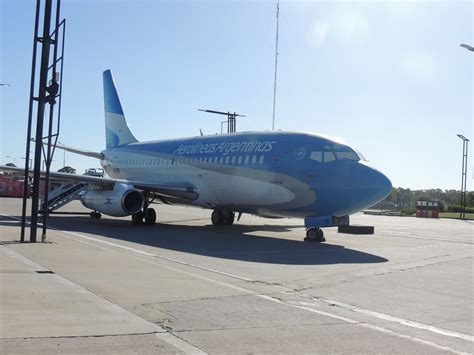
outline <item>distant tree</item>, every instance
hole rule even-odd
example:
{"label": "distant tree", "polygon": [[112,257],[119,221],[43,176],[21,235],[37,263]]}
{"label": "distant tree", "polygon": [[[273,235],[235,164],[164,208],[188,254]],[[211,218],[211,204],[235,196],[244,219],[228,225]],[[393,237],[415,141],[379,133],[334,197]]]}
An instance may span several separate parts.
{"label": "distant tree", "polygon": [[66,166],[58,170],[58,172],[68,173],[72,174],[76,174],[76,169],[73,168],[69,166]]}
{"label": "distant tree", "polygon": [[[416,201],[438,202],[441,211],[448,210],[449,206],[460,205],[461,193],[459,190],[445,190],[437,189],[413,190],[402,188],[393,188],[392,192],[385,200],[375,206],[380,206],[386,203],[392,203],[396,204],[401,208],[414,208],[416,205]],[[474,192],[471,191],[466,193],[466,206],[470,207],[474,207]]]}

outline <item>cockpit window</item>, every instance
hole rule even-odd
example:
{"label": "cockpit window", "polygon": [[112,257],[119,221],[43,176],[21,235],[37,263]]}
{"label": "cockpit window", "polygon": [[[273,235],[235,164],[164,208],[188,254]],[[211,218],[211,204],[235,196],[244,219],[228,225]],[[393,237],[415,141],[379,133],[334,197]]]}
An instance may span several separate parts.
{"label": "cockpit window", "polygon": [[360,159],[360,160],[367,161],[368,161],[365,157],[359,150],[355,149],[355,151]]}
{"label": "cockpit window", "polygon": [[358,161],[360,160],[357,154],[348,146],[340,144],[338,144],[333,146],[336,156],[338,160],[347,160]]}
{"label": "cockpit window", "polygon": [[362,159],[365,160],[361,154],[356,153],[353,149],[348,146],[341,144],[335,144],[331,145],[325,145],[322,149],[311,152],[310,157],[312,160],[323,163],[328,163],[337,160],[345,160],[358,161]]}
{"label": "cockpit window", "polygon": [[324,151],[324,163],[328,163],[333,161],[337,159],[332,151]]}
{"label": "cockpit window", "polygon": [[310,159],[311,159],[318,162],[323,162],[323,156],[322,151],[312,151],[310,155]]}

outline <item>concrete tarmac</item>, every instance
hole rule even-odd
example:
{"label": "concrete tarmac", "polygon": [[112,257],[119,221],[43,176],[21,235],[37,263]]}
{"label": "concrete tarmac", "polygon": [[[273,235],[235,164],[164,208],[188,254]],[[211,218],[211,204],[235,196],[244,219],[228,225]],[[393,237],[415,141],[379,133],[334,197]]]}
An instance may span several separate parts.
{"label": "concrete tarmac", "polygon": [[[267,219],[244,215],[233,227],[211,226],[210,211],[176,206],[156,205],[159,224],[134,226],[129,219],[104,217],[99,221],[86,216],[52,216],[46,243],[19,243],[21,200],[1,198],[0,204],[0,351],[5,354],[56,353],[256,353],[474,353],[473,260],[474,223],[466,221],[356,215],[351,217],[352,224],[375,225],[375,234],[366,236],[337,234],[337,229],[325,228],[326,244],[303,242],[304,230],[301,219]],[[63,208],[68,211],[87,211],[77,201]]]}

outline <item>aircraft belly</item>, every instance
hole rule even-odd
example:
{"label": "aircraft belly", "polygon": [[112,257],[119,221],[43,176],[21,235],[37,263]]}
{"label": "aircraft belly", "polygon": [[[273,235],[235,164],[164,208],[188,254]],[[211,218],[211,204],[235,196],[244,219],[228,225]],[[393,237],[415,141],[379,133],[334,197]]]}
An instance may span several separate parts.
{"label": "aircraft belly", "polygon": [[208,173],[205,178],[199,183],[197,187],[200,192],[199,202],[203,202],[208,205],[221,206],[263,206],[285,204],[291,201],[295,198],[295,194],[286,188],[272,183],[252,179],[244,177],[213,173]]}

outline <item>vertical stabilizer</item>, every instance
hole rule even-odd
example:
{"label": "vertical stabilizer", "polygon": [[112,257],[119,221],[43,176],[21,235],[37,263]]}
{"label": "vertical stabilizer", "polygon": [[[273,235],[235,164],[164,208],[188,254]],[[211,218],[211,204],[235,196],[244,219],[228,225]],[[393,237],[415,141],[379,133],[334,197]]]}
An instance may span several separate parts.
{"label": "vertical stabilizer", "polygon": [[103,72],[104,103],[105,117],[106,143],[106,148],[112,148],[136,142],[138,141],[133,135],[128,127],[113,79],[110,69]]}

